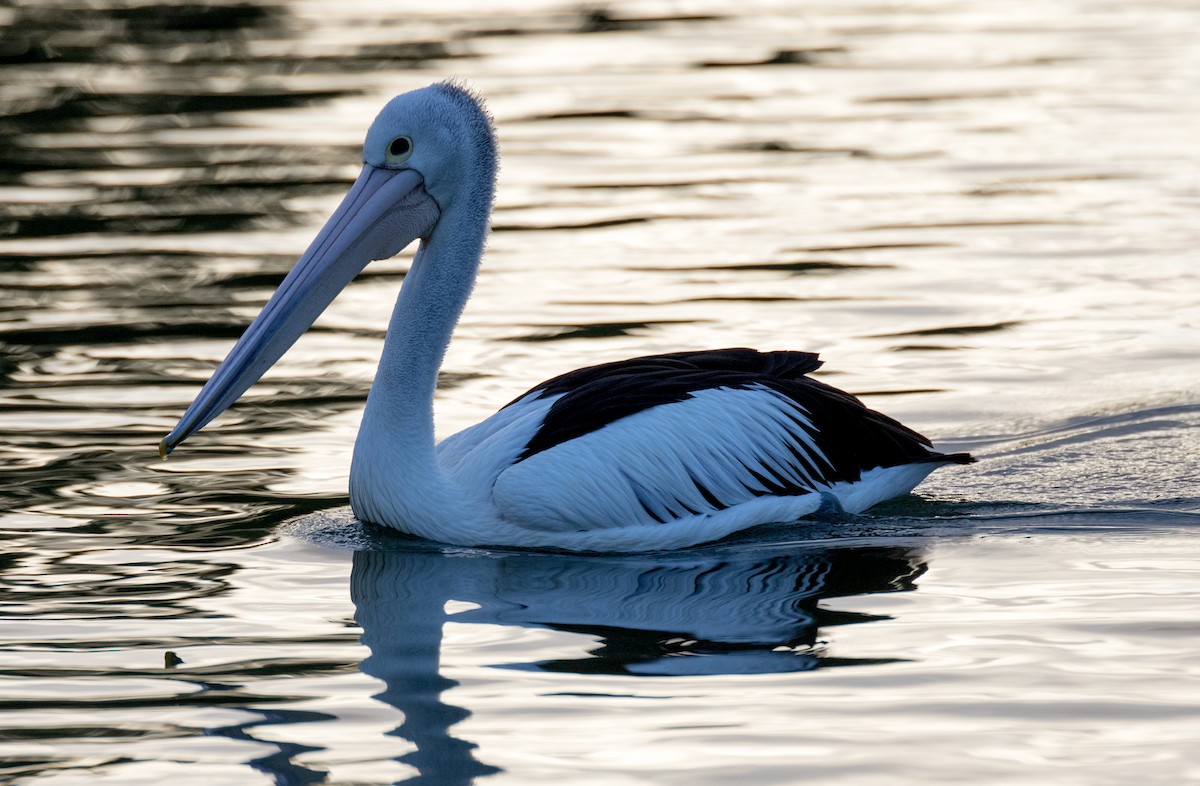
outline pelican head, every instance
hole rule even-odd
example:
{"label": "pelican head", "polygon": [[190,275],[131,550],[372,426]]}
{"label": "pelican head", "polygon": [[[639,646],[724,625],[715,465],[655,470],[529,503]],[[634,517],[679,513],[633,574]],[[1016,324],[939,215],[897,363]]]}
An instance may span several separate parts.
{"label": "pelican head", "polygon": [[456,83],[441,83],[397,96],[386,105],[368,129],[363,149],[363,169],[347,194],[317,236],[169,434],[159,444],[160,457],[165,458],[173,449],[224,411],[290,348],[340,291],[371,261],[393,257],[415,240],[427,241],[444,216],[451,213],[481,219],[485,231],[494,188],[496,153],[491,121],[478,98]]}

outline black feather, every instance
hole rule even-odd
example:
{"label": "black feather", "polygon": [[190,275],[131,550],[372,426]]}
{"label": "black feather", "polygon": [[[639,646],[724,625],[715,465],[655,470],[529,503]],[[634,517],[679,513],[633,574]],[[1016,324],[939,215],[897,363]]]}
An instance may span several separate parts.
{"label": "black feather", "polygon": [[[854,396],[805,376],[822,365],[815,353],[785,351],[761,352],[752,349],[738,348],[648,356],[583,368],[548,380],[519,397],[562,395],[551,407],[541,427],[524,448],[519,461],[652,407],[684,401],[698,391],[717,388],[768,388],[794,403],[798,411],[790,417],[795,429],[781,429],[780,438],[802,471],[820,482],[857,481],[865,470],[917,462],[969,463],[974,460],[967,454],[942,455],[931,450],[927,438],[884,415],[866,407]],[[747,467],[752,477],[772,494],[805,494],[813,490],[766,466],[770,478],[759,470]],[[807,435],[828,459],[828,464],[813,456],[804,441]]]}

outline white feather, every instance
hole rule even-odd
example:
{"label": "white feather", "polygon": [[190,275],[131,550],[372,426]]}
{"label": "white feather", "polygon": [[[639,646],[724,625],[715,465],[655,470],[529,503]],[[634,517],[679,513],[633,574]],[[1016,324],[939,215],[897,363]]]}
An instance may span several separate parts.
{"label": "white feather", "polygon": [[[692,513],[719,514],[696,485],[702,485],[727,508],[748,503],[767,490],[750,471],[769,476],[795,463],[781,434],[782,408],[795,406],[767,389],[716,389],[698,391],[686,400],[654,407],[606,425],[601,429],[541,452],[499,473],[493,489],[493,500],[502,517],[550,531],[617,528],[637,524],[675,527],[655,520],[685,519]],[[829,464],[813,445],[809,452],[814,461]],[[829,484],[811,483],[812,492],[829,491]]]}
{"label": "white feather", "polygon": [[483,421],[443,440],[437,447],[437,460],[444,471],[457,481],[470,486],[491,488],[497,475],[515,462],[524,448],[537,432],[551,406],[560,396],[549,396],[538,398],[537,394],[530,394],[502,409]]}

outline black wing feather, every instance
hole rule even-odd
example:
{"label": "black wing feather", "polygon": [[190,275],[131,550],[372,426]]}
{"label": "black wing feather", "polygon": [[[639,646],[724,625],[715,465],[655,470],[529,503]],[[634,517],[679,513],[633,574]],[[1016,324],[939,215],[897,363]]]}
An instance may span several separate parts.
{"label": "black wing feather", "polygon": [[[530,439],[518,461],[652,407],[686,400],[696,391],[718,388],[768,388],[795,403],[810,426],[796,418],[796,426],[813,440],[832,466],[814,466],[806,450],[796,446],[794,435],[780,434],[801,467],[823,482],[857,481],[864,470],[925,461],[967,463],[974,460],[967,454],[944,455],[930,450],[930,440],[887,416],[866,407],[854,396],[805,376],[823,364],[815,353],[787,351],[759,352],[746,347],[648,356],[583,368],[546,381],[519,397],[559,395],[537,433]],[[802,494],[812,490],[784,478],[755,477],[774,494]]]}

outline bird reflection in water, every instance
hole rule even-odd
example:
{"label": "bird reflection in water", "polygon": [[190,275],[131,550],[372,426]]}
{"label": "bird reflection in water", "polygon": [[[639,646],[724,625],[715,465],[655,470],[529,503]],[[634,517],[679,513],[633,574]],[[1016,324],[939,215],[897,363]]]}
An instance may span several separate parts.
{"label": "bird reflection in water", "polygon": [[[452,736],[450,727],[469,716],[471,711],[443,702],[442,695],[458,684],[440,675],[439,658],[443,623],[507,625],[568,631],[595,637],[600,645],[578,658],[503,665],[512,668],[574,673],[649,676],[777,673],[895,661],[829,655],[819,636],[822,628],[888,618],[821,608],[823,599],[912,590],[926,567],[921,550],[911,547],[793,547],[775,554],[712,549],[667,555],[580,558],[550,554],[423,551],[416,545],[402,550],[363,550],[354,554],[351,590],[363,641],[372,654],[360,664],[363,672],[384,682],[387,688],[375,697],[400,710],[406,719],[394,733],[416,747],[398,760],[419,772],[410,782],[464,784],[498,770],[474,758],[474,744]],[[452,600],[475,604],[479,607],[450,614],[445,605]]]}

